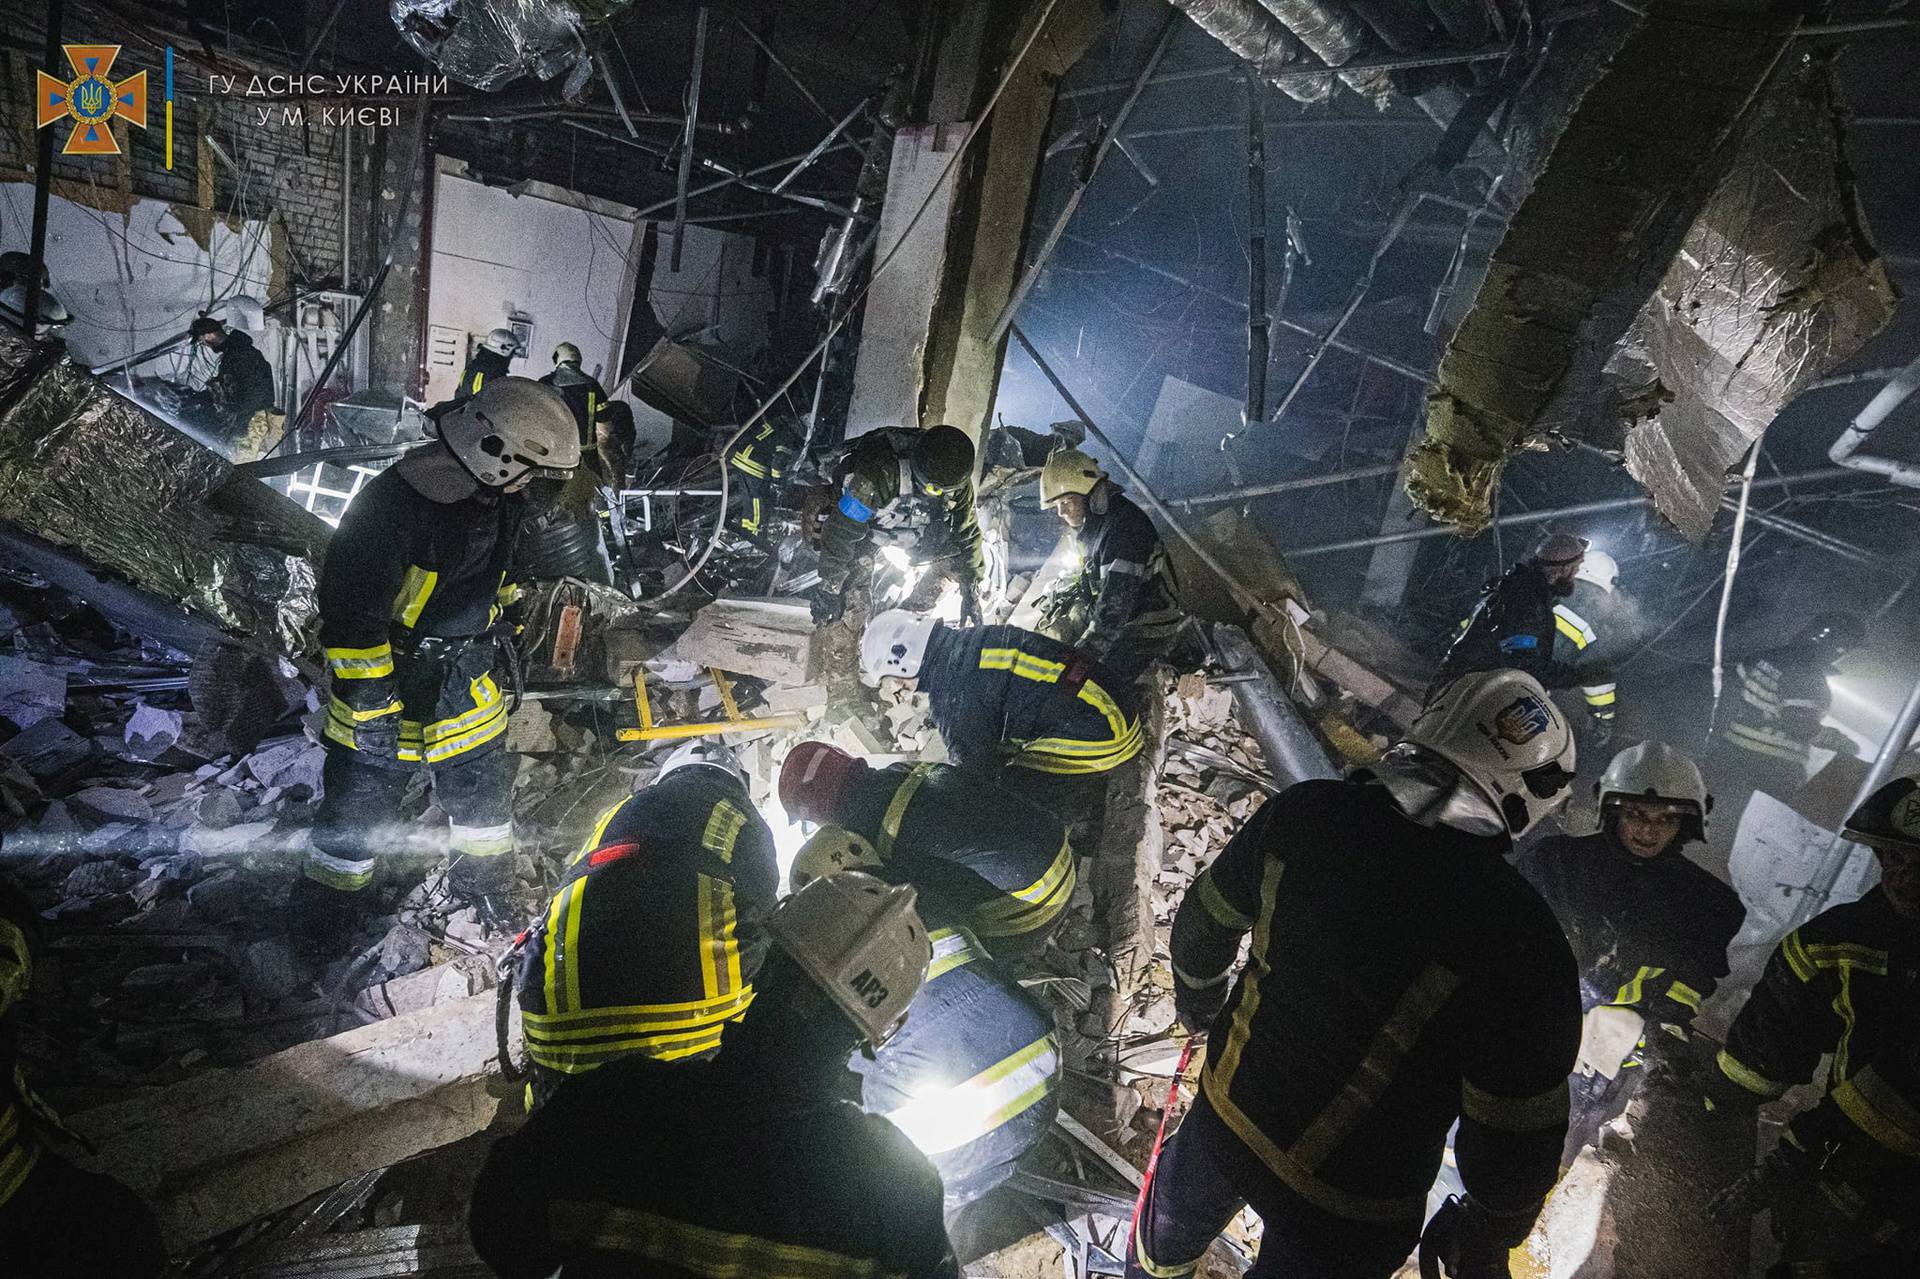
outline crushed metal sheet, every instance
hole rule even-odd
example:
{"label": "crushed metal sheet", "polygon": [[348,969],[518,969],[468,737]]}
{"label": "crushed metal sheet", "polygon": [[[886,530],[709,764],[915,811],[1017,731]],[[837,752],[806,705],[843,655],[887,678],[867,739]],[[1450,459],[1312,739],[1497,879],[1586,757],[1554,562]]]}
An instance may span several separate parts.
{"label": "crushed metal sheet", "polygon": [[426,59],[453,80],[483,91],[495,91],[526,75],[544,81],[568,72],[570,88],[583,83],[592,66],[581,27],[625,7],[625,0],[590,0],[578,5],[557,0],[392,0],[389,15],[403,37]]}
{"label": "crushed metal sheet", "polygon": [[1659,512],[1695,539],[1706,535],[1720,507],[1726,473],[1797,393],[1852,356],[1891,321],[1896,297],[1842,166],[1842,140],[1831,81],[1824,67],[1810,66],[1781,79],[1768,93],[1734,170],[1693,225],[1653,299],[1642,309],[1606,368],[1626,431],[1627,470],[1650,491]]}

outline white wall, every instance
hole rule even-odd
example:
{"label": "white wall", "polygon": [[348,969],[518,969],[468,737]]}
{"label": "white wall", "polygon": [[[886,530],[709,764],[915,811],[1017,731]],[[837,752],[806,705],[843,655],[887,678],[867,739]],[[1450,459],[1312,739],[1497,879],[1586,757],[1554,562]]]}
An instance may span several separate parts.
{"label": "white wall", "polygon": [[[604,382],[612,381],[629,315],[633,277],[641,262],[647,224],[633,222],[630,208],[531,182],[519,195],[442,171],[436,188],[428,312],[429,330],[453,330],[458,353],[453,366],[429,366],[428,403],[451,397],[470,346],[517,310],[532,316],[533,336],[529,358],[515,364],[514,372],[538,377],[550,370],[554,344],[572,340],[582,351],[584,368]],[[765,275],[754,275],[754,243],[750,238],[700,226],[687,227],[679,273],[670,268],[670,226],[658,223],[657,255],[647,297],[670,336],[717,338],[748,358],[765,347],[771,286]],[[665,438],[666,420],[643,405],[634,405],[643,451]]]}
{"label": "white wall", "polygon": [[[243,295],[267,301],[271,268],[271,238],[261,222],[243,221],[237,231],[215,217],[208,249],[197,244],[164,201],[140,198],[126,215],[88,208],[55,195],[50,199],[45,258],[55,292],[75,318],[62,332],[76,362],[95,367],[122,358],[184,332],[195,316],[215,299]],[[34,190],[28,182],[0,183],[0,251],[29,250]],[[138,368],[136,372],[186,379],[186,347]],[[277,347],[257,331],[251,335],[273,361]]]}

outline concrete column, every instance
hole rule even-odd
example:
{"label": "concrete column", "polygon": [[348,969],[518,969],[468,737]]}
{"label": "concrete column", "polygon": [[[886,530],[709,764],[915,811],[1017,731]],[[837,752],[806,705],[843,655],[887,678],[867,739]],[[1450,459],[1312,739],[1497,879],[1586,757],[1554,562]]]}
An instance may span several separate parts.
{"label": "concrete column", "polygon": [[402,108],[403,124],[378,132],[367,233],[372,274],[391,251],[393,265],[370,314],[370,384],[394,395],[418,395],[424,390],[424,366],[421,345],[422,311],[425,304],[425,272],[429,266],[431,207],[438,170],[419,113],[428,109],[424,104]]}

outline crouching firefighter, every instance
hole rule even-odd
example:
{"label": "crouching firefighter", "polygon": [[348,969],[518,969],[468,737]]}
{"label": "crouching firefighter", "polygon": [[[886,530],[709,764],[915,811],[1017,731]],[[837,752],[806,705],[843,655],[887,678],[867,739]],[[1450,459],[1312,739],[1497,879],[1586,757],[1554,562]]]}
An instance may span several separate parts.
{"label": "crouching firefighter", "polygon": [[818,881],[790,897],[765,923],[773,944],[760,977],[761,996],[746,1019],[727,1025],[722,1051],[713,1059],[672,1065],[634,1054],[569,1082],[520,1129],[494,1143],[472,1193],[468,1225],[479,1257],[502,1279],[542,1279],[558,1271],[569,1279],[624,1276],[803,1276],[807,1279],[957,1279],[958,1270],[944,1229],[939,1175],[896,1127],[844,1100],[848,1059],[859,1045],[884,1046],[922,982],[932,952],[911,891],[851,872]]}
{"label": "crouching firefighter", "polygon": [[424,768],[449,819],[450,887],[495,926],[505,923],[512,886],[511,761],[498,751],[509,711],[496,680],[494,629],[524,505],[518,494],[537,476],[566,478],[580,458],[572,417],[557,392],[523,378],[488,380],[477,394],[438,409],[432,423],[438,439],[408,453],[368,484],[350,505],[328,547],[318,584],[320,635],[330,674],[322,800],[303,872],[291,902],[294,929],[316,948],[340,944],[374,908],[367,892],[381,850],[397,841],[401,827],[400,805],[413,773]]}
{"label": "crouching firefighter", "polygon": [[30,1087],[17,1056],[21,1005],[33,980],[40,918],[32,903],[7,880],[0,879],[0,1270],[13,1279],[140,1279],[161,1274],[167,1259],[159,1228],[149,1208],[131,1189],[111,1177],[81,1170],[55,1151],[56,1143],[86,1146]]}
{"label": "crouching firefighter", "polygon": [[1097,661],[1068,646],[1032,631],[1005,625],[958,628],[896,609],[873,617],[862,637],[861,670],[870,684],[895,677],[929,695],[931,716],[955,766],[981,772],[1067,817],[1086,794],[1103,791],[1106,775],[1141,752],[1143,737],[1132,691]]}
{"label": "crouching firefighter", "polygon": [[1694,1019],[1729,970],[1727,951],[1745,916],[1735,891],[1686,856],[1685,844],[1706,839],[1711,801],[1699,770],[1686,754],[1662,742],[1644,742],[1614,756],[1598,784],[1601,831],[1590,836],[1549,836],[1520,856],[1518,870],[1549,904],[1565,931],[1580,967],[1585,1031],[1574,1086],[1574,1112],[1565,1163],[1624,1107],[1647,1068],[1686,1070],[1692,1064]]}
{"label": "crouching firefighter", "polygon": [[[1195,881],[1178,908],[1170,940],[1177,1013],[1188,1028],[1208,1033],[1207,1061],[1194,1107],[1164,1149],[1135,1218],[1128,1275],[1164,1279],[1191,1274],[1210,1241],[1248,1203],[1265,1229],[1255,1274],[1383,1279],[1401,1266],[1421,1236],[1425,1202],[1455,1120],[1457,1165],[1469,1197],[1436,1217],[1429,1248],[1459,1277],[1507,1276],[1507,1250],[1526,1236],[1557,1176],[1581,1017],[1574,959],[1549,908],[1506,861],[1513,842],[1564,801],[1576,759],[1570,727],[1538,682],[1517,671],[1469,674],[1442,691],[1383,761],[1342,781],[1308,780],[1269,800]],[[1236,983],[1231,976],[1241,938],[1252,931],[1250,958]]]}
{"label": "crouching firefighter", "polygon": [[[887,1117],[932,1161],[942,1180],[948,1217],[1010,1178],[1019,1160],[1045,1137],[1058,1111],[1062,1061],[1050,1012],[995,963],[983,944],[940,899],[914,885],[917,907],[928,928],[933,959],[899,1031],[870,1054],[855,1055],[850,1064],[862,1081],[861,1104],[868,1113]],[[872,851],[858,835],[829,824],[813,834],[797,855],[789,877],[795,891],[869,861]],[[908,882],[899,864],[876,868],[875,876],[893,883]]]}
{"label": "crouching firefighter", "polygon": [[1721,1193],[1711,1208],[1738,1237],[1745,1237],[1750,1215],[1766,1207],[1783,1257],[1768,1279],[1818,1275],[1846,1279],[1879,1279],[1920,1274],[1920,782],[1909,776],[1884,785],[1846,820],[1844,836],[1871,848],[1881,868],[1881,882],[1858,900],[1826,910],[1782,940],[1732,1027],[1709,1082],[1708,1103],[1716,1111],[1750,1123],[1755,1108],[1812,1077],[1822,1057],[1831,1055],[1823,1097],[1791,1120],[1779,1144],[1755,1172]]}
{"label": "crouching firefighter", "polygon": [[955,581],[960,590],[962,620],[980,620],[979,589],[986,572],[972,478],[976,455],[973,442],[963,430],[944,424],[921,430],[902,427],[886,428],[863,435],[850,444],[835,473],[842,491],[822,530],[819,582],[812,598],[812,616],[817,625],[838,621],[846,610],[849,587],[864,593],[870,588],[869,548],[876,544],[901,547],[917,562],[938,563],[941,577]]}
{"label": "crouching firefighter", "polygon": [[655,781],[601,815],[541,919],[518,941],[517,986],[536,1104],[544,1103],[564,1081],[630,1053],[670,1062],[717,1052],[724,1027],[747,1011],[767,945],[762,923],[774,907],[778,877],[772,835],[751,802],[741,768],[725,745],[706,739],[681,746],[668,757]]}
{"label": "crouching firefighter", "polygon": [[1037,953],[1057,928],[1076,885],[1075,859],[1062,823],[1049,812],[998,787],[977,773],[936,763],[896,764],[880,770],[823,742],[801,742],[788,753],[779,778],[780,799],[789,817],[843,828],[857,838],[858,858],[836,868],[867,870],[913,884],[922,896],[955,915],[1002,960]]}

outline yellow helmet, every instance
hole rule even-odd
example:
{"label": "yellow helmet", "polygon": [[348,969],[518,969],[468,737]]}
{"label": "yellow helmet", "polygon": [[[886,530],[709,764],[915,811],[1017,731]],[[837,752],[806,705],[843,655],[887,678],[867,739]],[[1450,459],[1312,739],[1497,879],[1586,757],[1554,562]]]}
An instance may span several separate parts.
{"label": "yellow helmet", "polygon": [[1090,495],[1100,482],[1108,478],[1106,472],[1086,453],[1073,449],[1055,451],[1048,456],[1041,472],[1040,487],[1043,508],[1052,508],[1067,494]]}

